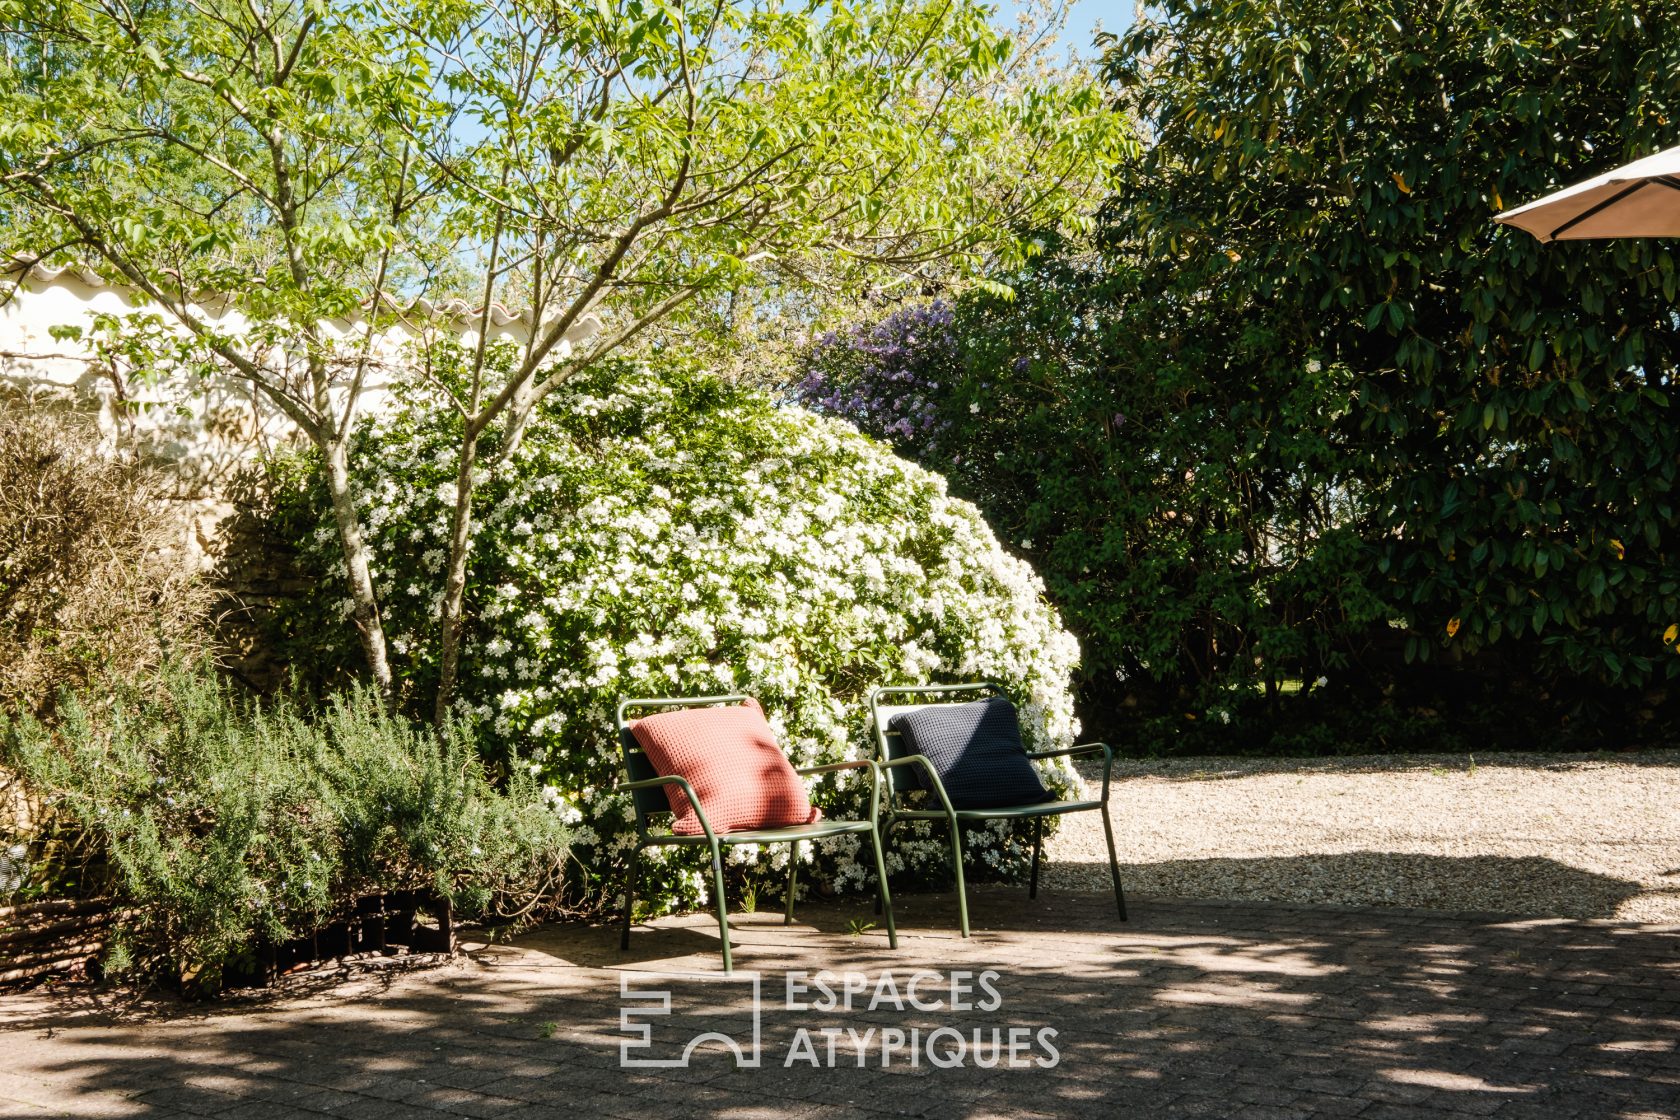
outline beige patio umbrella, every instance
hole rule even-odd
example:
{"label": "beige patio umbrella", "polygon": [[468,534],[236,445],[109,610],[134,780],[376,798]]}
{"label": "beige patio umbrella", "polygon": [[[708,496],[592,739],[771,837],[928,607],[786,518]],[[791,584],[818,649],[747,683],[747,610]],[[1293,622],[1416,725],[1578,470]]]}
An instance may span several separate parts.
{"label": "beige patio umbrella", "polygon": [[[1662,237],[1680,237],[1680,147],[1670,148],[1497,215],[1495,221],[1525,230],[1543,242],[1579,239]],[[1673,646],[1680,638],[1680,624],[1671,624],[1663,634],[1664,645]]]}
{"label": "beige patio umbrella", "polygon": [[1579,239],[1653,237],[1680,237],[1680,147],[1673,147],[1497,215],[1495,221],[1526,230],[1543,242]]}

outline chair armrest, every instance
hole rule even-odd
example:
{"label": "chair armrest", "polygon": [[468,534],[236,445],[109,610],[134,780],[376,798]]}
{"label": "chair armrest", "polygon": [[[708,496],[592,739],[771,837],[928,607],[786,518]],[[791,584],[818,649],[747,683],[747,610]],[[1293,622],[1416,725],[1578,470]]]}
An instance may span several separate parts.
{"label": "chair armrest", "polygon": [[1110,778],[1114,757],[1112,749],[1106,744],[1101,742],[1080,745],[1056,750],[1027,752],[1028,759],[1043,759],[1090,754],[1100,751],[1104,760],[1102,793],[1101,800],[1106,803],[1109,799]]}
{"label": "chair armrest", "polygon": [[864,759],[822,764],[814,766],[794,769],[797,774],[806,775],[831,772],[848,769],[879,769],[878,765],[872,760]]}
{"label": "chair armrest", "polygon": [[1100,750],[1108,760],[1113,758],[1112,750],[1106,743],[1089,743],[1056,750],[1027,752],[1027,757],[1035,759],[1093,753]]}
{"label": "chair armrest", "polygon": [[615,787],[615,791],[626,792],[674,784],[680,787],[693,807],[704,834],[715,848],[717,841],[716,836],[699,800],[689,782],[680,775],[662,775],[652,778],[620,783]]}
{"label": "chair armrest", "polygon": [[854,769],[868,769],[871,785],[871,794],[869,816],[870,821],[877,821],[879,816],[879,805],[882,773],[879,765],[874,760],[862,759],[823,764],[802,768],[797,768],[795,772],[800,775],[819,774]]}
{"label": "chair armrest", "polygon": [[917,763],[923,768],[946,813],[954,818],[954,810],[940,778],[930,761],[924,755],[916,754],[904,756],[884,762],[877,763],[878,768],[883,771],[893,768]]}

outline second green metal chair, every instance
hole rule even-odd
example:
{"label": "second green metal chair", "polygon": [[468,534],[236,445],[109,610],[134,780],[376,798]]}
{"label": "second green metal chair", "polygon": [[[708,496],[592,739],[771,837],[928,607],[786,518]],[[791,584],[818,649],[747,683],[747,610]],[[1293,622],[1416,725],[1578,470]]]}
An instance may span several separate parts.
{"label": "second green metal chair", "polygon": [[[876,688],[869,695],[870,714],[880,767],[887,776],[888,789],[881,832],[889,844],[892,826],[902,821],[943,821],[949,831],[962,937],[970,936],[963,858],[962,826],[1000,820],[1032,820],[1033,844],[1029,898],[1036,898],[1042,849],[1042,826],[1045,817],[1084,812],[1101,812],[1105,832],[1113,888],[1121,921],[1128,918],[1117,858],[1113,827],[1109,812],[1109,791],[1114,752],[1104,743],[1091,743],[1058,750],[1026,752],[1029,760],[1100,753],[1105,763],[1100,800],[1055,801],[1002,807],[967,809],[954,807],[934,767],[926,757],[911,753],[902,736],[889,727],[893,715],[933,703],[952,703],[988,695],[1005,696],[1001,685],[988,682],[964,684],[933,684]],[[914,767],[938,805],[912,805],[904,795],[920,787],[910,773]]]}

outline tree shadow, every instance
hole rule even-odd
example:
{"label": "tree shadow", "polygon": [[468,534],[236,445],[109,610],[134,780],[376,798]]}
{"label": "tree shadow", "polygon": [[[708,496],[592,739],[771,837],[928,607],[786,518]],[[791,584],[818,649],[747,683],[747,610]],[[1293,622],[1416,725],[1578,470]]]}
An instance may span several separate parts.
{"label": "tree shadow", "polygon": [[[1680,885],[1654,890],[1639,883],[1585,870],[1545,857],[1483,855],[1451,856],[1422,853],[1360,851],[1268,857],[1183,859],[1122,864],[1125,884],[1141,894],[1189,899],[1220,899],[1246,902],[1405,908],[1466,912],[1465,899],[1476,899],[1475,911],[1496,914],[1583,918],[1613,918],[1630,899],[1651,895],[1680,893]],[[1045,881],[1052,886],[1067,886],[1107,876],[1107,863],[1062,861],[1051,863]]]}
{"label": "tree shadow", "polygon": [[[872,1116],[1336,1116],[1340,1115],[1673,1116],[1680,1097],[1680,929],[1619,923],[1470,917],[1417,911],[1134,900],[1131,923],[1120,923],[1110,896],[993,886],[970,891],[976,936],[960,939],[951,894],[903,896],[896,953],[878,928],[852,937],[851,922],[873,916],[866,902],[810,902],[787,927],[779,914],[740,915],[734,923],[738,977],[724,983],[709,914],[639,926],[621,955],[613,926],[553,925],[430,973],[347,984],[337,989],[187,1009],[153,1005],[144,1016],[92,1010],[36,994],[0,1009],[9,1060],[0,1075],[0,1108],[6,1115],[287,1116],[638,1116],[862,1118]],[[697,1031],[741,1032],[751,1017],[749,973],[760,980],[762,1064],[741,1069],[717,1043],[700,1047],[687,1068],[625,1068],[624,989],[673,990],[676,1022],[661,1021],[649,1043],[667,1057]],[[809,992],[789,1006],[786,971],[865,974],[852,1010],[816,1010]],[[880,976],[891,969],[898,993],[916,970],[940,974],[931,1010],[878,1001]],[[996,1007],[954,1007],[943,982],[955,974],[995,970]],[[1025,1065],[985,1064],[991,1031],[1026,1030]],[[960,1064],[936,1069],[924,1041],[945,1026],[966,1040]],[[882,1032],[920,1032],[917,1064],[902,1045],[883,1066]],[[797,1047],[801,1028],[815,1033],[814,1067]],[[837,1062],[827,1064],[824,1028],[837,1034]],[[870,1035],[861,1066],[848,1030]],[[948,1032],[932,1053],[949,1059],[954,1044]],[[685,971],[709,977],[685,991]]]}

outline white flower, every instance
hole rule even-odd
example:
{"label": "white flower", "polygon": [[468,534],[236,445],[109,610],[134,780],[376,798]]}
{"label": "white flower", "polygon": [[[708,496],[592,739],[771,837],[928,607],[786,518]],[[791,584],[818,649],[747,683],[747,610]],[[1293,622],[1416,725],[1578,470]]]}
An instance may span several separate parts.
{"label": "white flower", "polygon": [[[802,765],[870,755],[855,697],[859,665],[875,680],[999,678],[1018,701],[1024,734],[1036,749],[1071,745],[1077,731],[1070,682],[1080,651],[1051,608],[1031,564],[1001,543],[973,506],[949,496],[942,479],[893,455],[849,426],[733,391],[693,393],[681,376],[632,371],[615,377],[586,376],[556,397],[551,431],[533,431],[502,474],[471,558],[460,706],[529,760],[544,802],[572,831],[575,843],[622,856],[634,816],[630,797],[611,791],[621,760],[612,717],[623,696],[744,692],[760,697],[788,754]],[[398,586],[435,586],[448,558],[442,547],[410,547],[404,535],[423,524],[428,543],[446,539],[449,520],[422,494],[417,506],[372,529],[373,546]],[[872,881],[872,856],[854,835],[805,845],[802,855],[841,889],[860,889]],[[949,841],[918,821],[898,832],[890,860],[911,871],[943,869]],[[648,851],[654,903],[698,904],[707,889],[706,878],[676,874],[670,851]],[[391,480],[394,511],[406,493],[402,472],[453,468],[426,444],[376,462]],[[971,832],[972,850],[990,866],[1017,867],[1022,851],[996,829]],[[431,635],[420,601],[399,595],[390,605],[392,634]],[[734,853],[751,875],[786,866],[786,849]],[[853,774],[814,782],[819,797],[856,798],[863,786]],[[1058,792],[1078,788],[1071,766],[1049,762],[1042,771]],[[429,636],[412,642],[412,658],[435,670],[436,644]]]}

